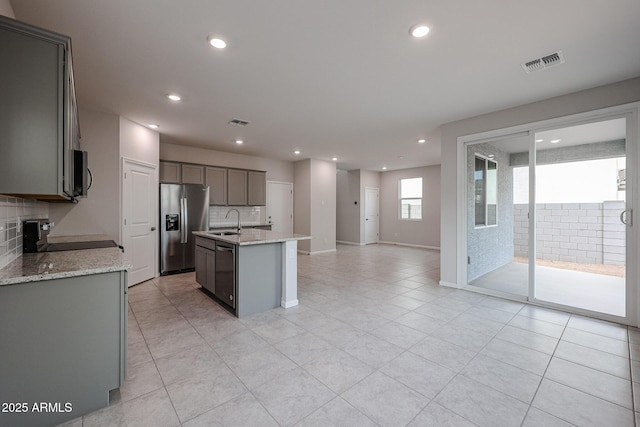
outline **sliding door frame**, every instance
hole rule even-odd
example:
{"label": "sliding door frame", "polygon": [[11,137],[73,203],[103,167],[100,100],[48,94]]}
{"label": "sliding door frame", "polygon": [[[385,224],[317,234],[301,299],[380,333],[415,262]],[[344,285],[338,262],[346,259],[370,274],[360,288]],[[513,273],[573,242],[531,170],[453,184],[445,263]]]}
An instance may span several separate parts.
{"label": "sliding door frame", "polygon": [[[640,125],[638,117],[640,108],[640,102],[628,104],[511,127],[458,137],[457,142],[457,238],[458,256],[457,263],[459,287],[467,290],[548,307],[635,326],[640,326],[640,293],[637,288],[640,270],[640,208],[637,203],[640,199],[638,175],[640,170],[640,151],[639,146]],[[626,207],[633,210],[634,224],[626,229],[626,313],[624,317],[605,314],[539,300],[535,296],[536,219],[535,198],[535,177],[536,151],[535,134],[542,131],[608,120],[622,117],[626,118],[626,134],[627,180]],[[467,145],[498,140],[528,134],[529,144],[529,242],[528,296],[522,296],[468,285],[467,268],[467,217],[468,213],[467,192]]]}

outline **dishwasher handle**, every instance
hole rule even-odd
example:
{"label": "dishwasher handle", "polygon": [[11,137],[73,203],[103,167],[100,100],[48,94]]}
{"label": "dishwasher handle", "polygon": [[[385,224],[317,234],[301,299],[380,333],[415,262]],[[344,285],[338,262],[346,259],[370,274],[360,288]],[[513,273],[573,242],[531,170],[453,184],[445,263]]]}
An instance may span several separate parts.
{"label": "dishwasher handle", "polygon": [[216,245],[216,250],[219,251],[234,252],[234,248],[230,248],[230,247]]}

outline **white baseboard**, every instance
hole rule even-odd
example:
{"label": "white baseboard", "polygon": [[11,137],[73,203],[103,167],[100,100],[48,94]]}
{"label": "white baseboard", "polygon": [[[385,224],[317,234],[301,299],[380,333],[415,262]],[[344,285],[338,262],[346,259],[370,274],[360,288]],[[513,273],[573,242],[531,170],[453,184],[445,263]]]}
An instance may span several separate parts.
{"label": "white baseboard", "polygon": [[399,246],[412,247],[426,249],[435,250],[440,251],[440,247],[430,246],[424,245],[420,245],[404,243],[396,242],[384,241],[380,241],[377,243],[382,244],[395,245]]}
{"label": "white baseboard", "polygon": [[442,281],[442,279],[439,283],[440,286],[448,287],[458,289],[462,288],[458,284],[450,282]]}
{"label": "white baseboard", "polygon": [[358,246],[362,246],[367,245],[364,243],[359,243],[355,242],[343,241],[337,240],[336,243],[348,245]]}
{"label": "white baseboard", "polygon": [[332,249],[320,251],[316,251],[312,252],[301,250],[299,248],[298,253],[299,253],[307,255],[315,255],[319,254],[336,252],[336,249]]}

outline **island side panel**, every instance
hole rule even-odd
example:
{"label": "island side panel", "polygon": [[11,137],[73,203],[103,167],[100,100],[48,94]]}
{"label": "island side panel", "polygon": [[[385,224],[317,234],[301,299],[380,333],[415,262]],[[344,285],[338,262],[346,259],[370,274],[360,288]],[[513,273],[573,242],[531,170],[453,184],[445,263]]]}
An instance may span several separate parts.
{"label": "island side panel", "polygon": [[[109,402],[109,390],[120,387],[124,374],[126,334],[126,280],[124,271],[92,275],[0,286],[0,340],[2,347],[0,354],[0,402],[26,402],[29,406],[29,413],[0,413],[0,425],[40,426],[56,424],[107,406]],[[58,405],[57,412],[32,412],[32,405],[42,402]],[[64,412],[66,403],[71,403],[71,412]]]}
{"label": "island side panel", "polygon": [[237,305],[236,311],[237,317],[242,317],[272,309],[280,306],[282,289],[282,243],[270,243],[272,244],[242,245],[237,247],[238,252],[236,301]]}
{"label": "island side panel", "polygon": [[282,246],[282,273],[283,277],[282,288],[282,294],[281,307],[288,308],[298,305],[297,292],[297,240],[291,240],[283,243]]}

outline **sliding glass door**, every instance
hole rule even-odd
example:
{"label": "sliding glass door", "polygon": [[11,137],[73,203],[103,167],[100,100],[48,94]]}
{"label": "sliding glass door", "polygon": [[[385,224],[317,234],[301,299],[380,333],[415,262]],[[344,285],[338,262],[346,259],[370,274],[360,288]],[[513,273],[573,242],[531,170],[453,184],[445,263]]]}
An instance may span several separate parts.
{"label": "sliding glass door", "polygon": [[568,306],[593,312],[622,317],[626,317],[626,233],[625,216],[627,192],[626,118],[613,119],[542,131],[535,134],[535,200],[536,204],[535,227],[536,246],[535,275],[535,300]]}
{"label": "sliding glass door", "polygon": [[630,290],[627,284],[627,245],[632,223],[630,189],[627,135],[630,117],[622,116],[515,134],[489,140],[473,141],[466,144],[466,221],[467,289],[539,303],[604,318],[626,322],[629,314]]}

